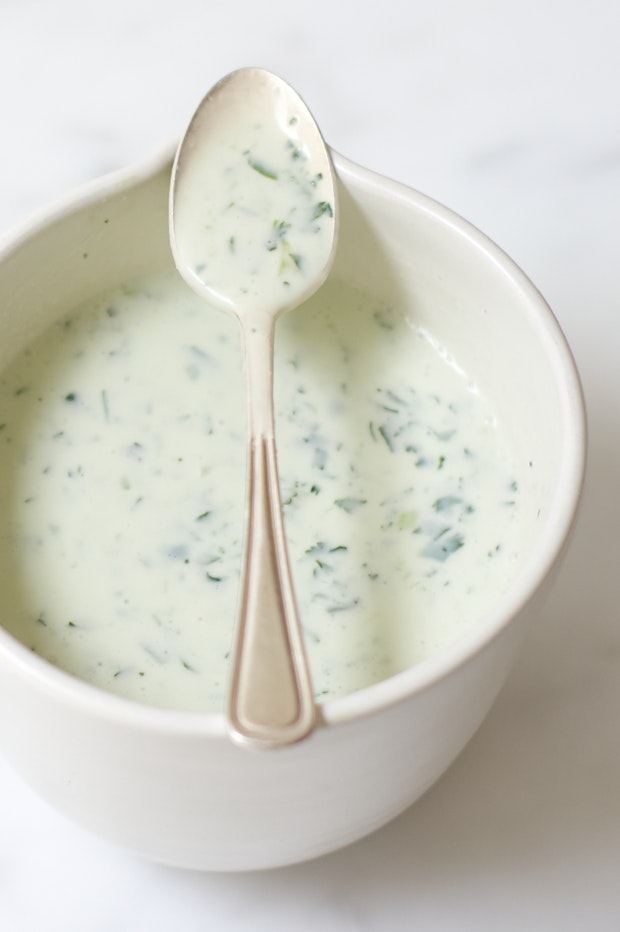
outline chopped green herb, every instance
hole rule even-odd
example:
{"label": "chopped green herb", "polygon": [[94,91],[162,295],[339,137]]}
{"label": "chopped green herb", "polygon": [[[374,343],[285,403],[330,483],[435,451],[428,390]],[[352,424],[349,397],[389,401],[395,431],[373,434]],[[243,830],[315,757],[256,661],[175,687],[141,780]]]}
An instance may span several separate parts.
{"label": "chopped green herb", "polygon": [[274,220],[272,226],[272,232],[266,243],[266,249],[269,251],[275,251],[280,243],[283,241],[287,233],[290,228],[290,224],[285,221]]}
{"label": "chopped green herb", "polygon": [[385,330],[390,331],[394,329],[395,325],[388,312],[384,309],[378,309],[374,312],[373,316],[378,326]]}
{"label": "chopped green herb", "polygon": [[378,431],[390,451],[394,453],[394,445],[393,440],[388,431],[385,425],[380,425]]}
{"label": "chopped green herb", "polygon": [[328,202],[324,201],[320,201],[315,205],[312,217],[313,221],[323,216],[333,217],[333,210],[331,206]]}
{"label": "chopped green herb", "polygon": [[359,598],[355,598],[347,602],[333,604],[326,609],[329,614],[335,614],[352,610],[359,604]]}
{"label": "chopped green herb", "polygon": [[163,665],[168,662],[167,650],[160,651],[155,649],[149,645],[145,644],[141,644],[142,649],[154,660],[158,663]]}
{"label": "chopped green herb", "polygon": [[278,180],[278,174],[266,166],[260,161],[254,158],[249,154],[247,160],[250,167],[264,177],[271,180]]}
{"label": "chopped green herb", "polygon": [[398,529],[402,531],[411,531],[416,527],[417,521],[417,516],[415,511],[410,510],[408,511],[402,511],[398,518],[397,523]]}
{"label": "chopped green herb", "polygon": [[391,390],[387,389],[386,394],[391,401],[400,406],[405,406],[407,403],[399,396]]}
{"label": "chopped green herb", "polygon": [[367,503],[367,499],[347,498],[334,500],[336,505],[347,513],[351,514],[358,510],[363,505]]}
{"label": "chopped green herb", "polygon": [[436,512],[443,512],[452,510],[457,505],[462,503],[462,499],[456,496],[448,495],[438,499],[433,503],[433,507]]}
{"label": "chopped green herb", "polygon": [[465,543],[464,538],[459,534],[455,534],[449,538],[444,536],[450,529],[446,529],[427,545],[422,552],[424,556],[437,561],[443,562],[451,555],[463,547]]}
{"label": "chopped green herb", "polygon": [[288,140],[286,145],[290,152],[291,158],[296,161],[302,158],[303,154],[301,150],[292,140]]}

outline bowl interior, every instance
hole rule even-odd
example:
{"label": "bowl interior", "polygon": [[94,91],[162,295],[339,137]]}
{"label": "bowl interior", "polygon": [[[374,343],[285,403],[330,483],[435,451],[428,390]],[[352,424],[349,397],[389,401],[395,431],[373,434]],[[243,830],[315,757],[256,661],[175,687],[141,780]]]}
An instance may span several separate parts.
{"label": "bowl interior", "polygon": [[[464,221],[420,195],[363,170],[336,155],[335,162],[340,180],[341,238],[332,275],[369,294],[406,308],[412,325],[424,331],[475,383],[477,390],[492,400],[499,419],[505,424],[522,479],[520,537],[523,560],[507,593],[450,654],[427,668],[435,675],[493,635],[531,595],[557,558],[574,517],[583,471],[583,413],[579,385],[570,354],[555,320],[533,286],[497,248]],[[4,250],[0,280],[0,370],[66,310],[119,283],[172,267],[168,235],[169,163],[155,170],[129,175],[90,188],[66,210],[43,220]],[[396,688],[407,691],[424,680],[424,671],[409,671]],[[380,701],[383,683],[370,690],[371,703]],[[364,707],[366,700],[348,697],[348,707]]]}

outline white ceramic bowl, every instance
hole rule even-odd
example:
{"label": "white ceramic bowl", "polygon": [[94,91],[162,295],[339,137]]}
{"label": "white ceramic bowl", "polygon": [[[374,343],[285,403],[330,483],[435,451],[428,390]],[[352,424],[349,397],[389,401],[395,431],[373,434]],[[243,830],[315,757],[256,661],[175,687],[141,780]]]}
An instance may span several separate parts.
{"label": "white ceramic bowl", "polygon": [[[470,630],[450,647],[398,675],[349,696],[324,703],[318,728],[311,738],[285,750],[263,753],[238,748],[226,737],[223,717],[161,710],[114,697],[55,669],[0,629],[0,744],[7,758],[33,787],[72,819],[146,857],[190,868],[229,870],[264,868],[308,859],[350,843],[387,822],[418,798],[448,767],[481,723],[508,673],[527,622],[565,546],[576,513],[584,472],[585,426],[580,384],[569,349],[549,308],[529,281],[495,245],[456,215],[423,196],[333,156],[341,187],[341,239],[334,274],[383,298],[409,301],[421,326],[426,324],[484,389],[510,427],[517,455],[536,460],[530,492],[528,557],[511,586]],[[23,228],[0,249],[0,368],[60,314],[103,289],[171,264],[167,219],[170,160],[165,157],[145,167],[103,179]]]}

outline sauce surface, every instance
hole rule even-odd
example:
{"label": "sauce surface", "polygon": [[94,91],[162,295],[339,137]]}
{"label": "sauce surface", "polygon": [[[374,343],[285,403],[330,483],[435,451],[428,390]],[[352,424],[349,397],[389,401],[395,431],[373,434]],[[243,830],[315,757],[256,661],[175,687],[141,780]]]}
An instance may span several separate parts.
{"label": "sauce surface", "polygon": [[[209,308],[172,273],[118,289],[65,316],[13,362],[0,378],[0,577],[4,626],[31,649],[68,672],[119,695],[158,706],[200,711],[222,710],[239,583],[245,473],[244,406],[241,350],[235,320]],[[487,609],[516,572],[519,559],[519,475],[492,408],[442,347],[410,320],[406,308],[387,306],[331,279],[308,303],[280,319],[276,332],[275,401],[283,505],[299,608],[318,699],[354,691],[409,667],[454,641]]]}

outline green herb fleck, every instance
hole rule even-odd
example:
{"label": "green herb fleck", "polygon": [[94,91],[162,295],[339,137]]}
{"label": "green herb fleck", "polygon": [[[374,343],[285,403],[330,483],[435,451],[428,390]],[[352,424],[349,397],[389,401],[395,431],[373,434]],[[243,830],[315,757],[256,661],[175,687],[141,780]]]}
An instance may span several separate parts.
{"label": "green herb fleck", "polygon": [[290,224],[285,221],[274,220],[272,226],[272,232],[266,243],[266,249],[271,252],[276,250],[281,241],[285,239],[286,234],[290,228]]}
{"label": "green herb fleck", "polygon": [[386,428],[383,424],[378,429],[379,433],[383,439],[389,450],[392,452],[394,451],[394,446],[393,441]]}
{"label": "green herb fleck", "polygon": [[327,464],[327,451],[320,447],[316,447],[314,451],[313,460],[312,464],[314,469],[324,470]]}
{"label": "green herb fleck", "polygon": [[406,402],[402,398],[397,395],[391,390],[387,389],[386,393],[389,399],[396,404],[400,406],[406,405]]}
{"label": "green herb fleck", "polygon": [[317,558],[315,561],[316,565],[318,569],[325,569],[329,572],[331,572],[332,568],[327,564]]}
{"label": "green herb fleck", "polygon": [[390,331],[394,329],[394,324],[389,316],[389,312],[383,309],[377,309],[373,315],[375,321],[381,329]]}
{"label": "green herb fleck", "polygon": [[278,174],[265,166],[262,162],[254,158],[249,154],[247,160],[250,167],[264,177],[271,180],[278,180]]}
{"label": "green herb fleck", "polygon": [[449,511],[462,502],[462,499],[456,496],[448,495],[438,499],[433,503],[433,507],[436,512],[442,512]]}
{"label": "green herb fleck", "polygon": [[349,498],[335,499],[335,505],[350,514],[354,513],[357,509],[368,502],[366,499]]}
{"label": "green herb fleck", "polygon": [[163,654],[150,646],[146,644],[141,644],[142,649],[154,660],[158,663],[162,664],[166,663],[168,659],[167,655],[167,651],[164,651]]}
{"label": "green herb fleck", "polygon": [[417,519],[416,512],[409,510],[410,511],[405,511],[400,514],[397,521],[397,528],[401,531],[412,531],[416,527]]}
{"label": "green herb fleck", "polygon": [[287,140],[286,146],[290,151],[291,158],[294,160],[298,160],[302,157],[303,153],[299,148],[292,140]]}
{"label": "green herb fleck", "polygon": [[333,217],[333,210],[331,206],[328,202],[324,201],[320,201],[315,205],[312,217],[313,220],[316,220],[325,215],[329,217]]}
{"label": "green herb fleck", "polygon": [[429,543],[423,551],[423,555],[439,562],[443,562],[451,555],[463,547],[465,543],[464,538],[459,534],[455,534],[450,537],[444,537],[451,529],[445,528],[434,540]]}
{"label": "green herb fleck", "polygon": [[327,608],[327,612],[330,614],[335,614],[351,610],[355,608],[359,604],[359,600],[360,599],[356,598],[346,603],[337,603],[332,605]]}

